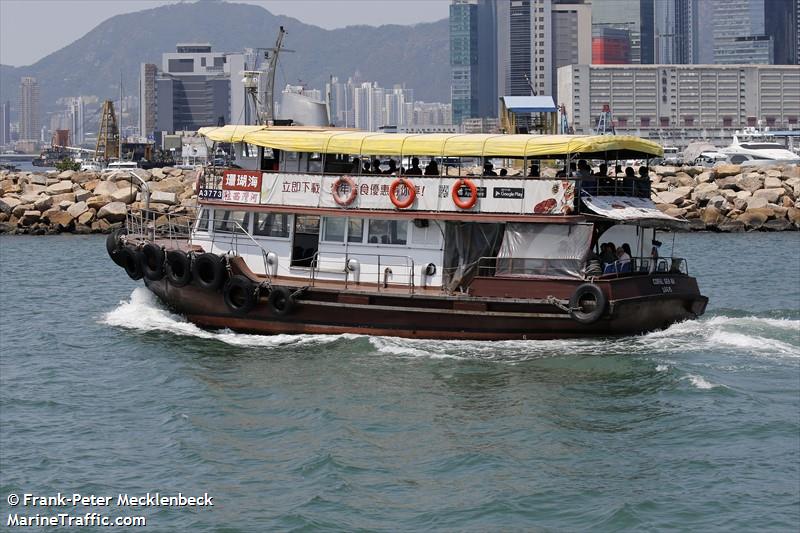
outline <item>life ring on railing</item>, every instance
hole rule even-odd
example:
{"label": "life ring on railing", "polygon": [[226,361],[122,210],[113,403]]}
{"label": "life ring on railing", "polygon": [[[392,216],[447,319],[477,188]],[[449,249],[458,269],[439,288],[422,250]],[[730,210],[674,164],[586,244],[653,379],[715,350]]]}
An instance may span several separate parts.
{"label": "life ring on railing", "polygon": [[[354,201],[357,194],[357,190],[355,182],[348,176],[341,176],[334,183],[332,187],[332,195],[335,202],[341,206],[348,206]],[[343,197],[339,194],[339,190],[342,185],[348,185],[350,193],[347,196]]]}
{"label": "life ring on railing", "polygon": [[210,290],[216,290],[220,288],[225,278],[226,271],[225,264],[223,257],[210,253],[204,253],[196,258],[192,266],[192,275],[196,283],[202,288]]}
{"label": "life ring on railing", "polygon": [[[404,209],[409,207],[414,203],[416,196],[416,190],[411,180],[406,178],[396,178],[389,188],[389,197],[394,206],[399,209]],[[408,191],[408,195],[406,199],[402,201],[398,199],[396,194],[398,186],[402,184],[404,185]]]}
{"label": "life ring on railing", "polygon": [[223,289],[223,296],[225,304],[233,313],[241,315],[246,313],[253,309],[258,300],[258,288],[251,280],[244,276],[240,275],[233,275],[226,283]]}
{"label": "life ring on railing", "polygon": [[[452,189],[451,196],[454,203],[457,207],[464,210],[472,208],[478,200],[478,193],[477,188],[471,180],[463,178],[460,178],[455,184]],[[461,198],[458,194],[459,190],[465,185],[468,187],[471,195],[467,198]]]}
{"label": "life ring on railing", "polygon": [[146,243],[142,249],[140,254],[141,264],[141,269],[145,277],[150,280],[155,281],[162,279],[164,275],[164,268],[165,254],[163,249],[155,244],[151,243]]}
{"label": "life ring on railing", "polygon": [[571,318],[582,324],[591,324],[599,320],[605,311],[607,304],[607,300],[605,295],[597,285],[589,283],[585,283],[577,287],[577,288],[570,299],[569,304],[569,311]]}
{"label": "life ring on railing", "polygon": [[182,287],[187,285],[191,280],[192,276],[191,261],[191,256],[179,250],[171,250],[166,253],[165,268],[166,276],[169,282],[176,287]]}

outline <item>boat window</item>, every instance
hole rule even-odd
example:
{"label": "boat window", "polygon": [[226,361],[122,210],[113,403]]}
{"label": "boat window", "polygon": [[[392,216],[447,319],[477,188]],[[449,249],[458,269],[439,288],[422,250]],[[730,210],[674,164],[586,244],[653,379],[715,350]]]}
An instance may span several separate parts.
{"label": "boat window", "polygon": [[289,215],[284,213],[254,213],[254,235],[272,237],[285,238],[289,236]]}
{"label": "boat window", "polygon": [[226,211],[215,211],[214,228],[216,232],[231,232],[243,233],[247,231],[249,222],[249,212],[243,211]]}
{"label": "boat window", "polygon": [[209,209],[204,208],[200,210],[200,214],[198,218],[196,227],[196,231],[201,231],[208,232],[209,214]]}
{"label": "boat window", "polygon": [[258,153],[258,146],[247,143],[242,143],[242,151],[241,155],[245,158],[253,158],[257,157]]}
{"label": "boat window", "polygon": [[497,260],[497,274],[509,276],[581,277],[581,270],[589,252],[593,229],[592,224],[538,224],[510,223],[506,225],[502,243]]}
{"label": "boat window", "polygon": [[368,242],[374,244],[381,244],[404,245],[407,243],[408,226],[408,220],[378,220],[370,219],[368,227]]}
{"label": "boat window", "polygon": [[346,223],[346,218],[340,217],[324,217],[323,234],[322,241],[337,242],[344,242]]}
{"label": "boat window", "polygon": [[354,243],[359,243],[363,242],[363,219],[348,218],[347,241]]}
{"label": "boat window", "polygon": [[295,217],[295,233],[310,234],[316,235],[319,234],[320,216],[304,215],[299,215]]}

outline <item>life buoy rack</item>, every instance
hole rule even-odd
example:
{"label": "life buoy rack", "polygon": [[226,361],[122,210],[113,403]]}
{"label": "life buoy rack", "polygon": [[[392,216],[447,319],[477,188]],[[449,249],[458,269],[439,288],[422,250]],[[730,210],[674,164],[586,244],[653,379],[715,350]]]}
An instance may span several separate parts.
{"label": "life buoy rack", "polygon": [[569,311],[571,318],[582,324],[591,324],[599,320],[605,311],[607,304],[607,299],[605,295],[597,285],[589,283],[584,283],[576,288],[569,302]]}
{"label": "life buoy rack", "polygon": [[[455,205],[461,209],[467,210],[473,207],[477,201],[478,197],[478,193],[477,188],[471,180],[463,178],[460,178],[455,184],[452,189],[451,194],[452,199]],[[467,198],[462,198],[457,194],[463,185],[468,187],[471,195]]]}
{"label": "life buoy rack", "polygon": [[[355,200],[357,193],[356,183],[348,176],[342,176],[334,182],[332,189],[332,195],[335,202],[341,206],[348,206]],[[339,189],[344,185],[348,186],[350,191],[348,195],[343,197],[343,196],[339,194]]]}
{"label": "life buoy rack", "polygon": [[[404,209],[409,207],[414,203],[416,196],[416,190],[411,180],[406,178],[398,178],[394,180],[389,189],[389,197],[394,206],[399,209]],[[405,186],[408,191],[408,195],[406,199],[401,201],[397,196],[397,189],[401,184]]]}

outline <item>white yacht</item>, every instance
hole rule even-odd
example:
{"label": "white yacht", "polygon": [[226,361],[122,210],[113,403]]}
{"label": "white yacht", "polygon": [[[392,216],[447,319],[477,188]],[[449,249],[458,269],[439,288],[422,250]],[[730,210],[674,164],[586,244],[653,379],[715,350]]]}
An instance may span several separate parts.
{"label": "white yacht", "polygon": [[787,149],[770,135],[768,130],[762,131],[752,127],[734,133],[732,144],[720,150],[720,152],[727,155],[731,163],[750,165],[766,164],[778,162],[791,163],[800,163],[800,156]]}

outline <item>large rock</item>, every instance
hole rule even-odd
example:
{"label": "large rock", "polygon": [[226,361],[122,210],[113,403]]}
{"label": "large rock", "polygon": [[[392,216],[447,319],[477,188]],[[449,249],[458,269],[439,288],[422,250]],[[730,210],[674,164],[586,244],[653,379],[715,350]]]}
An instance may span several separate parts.
{"label": "large rock", "polygon": [[666,182],[659,182],[657,183],[653,183],[651,186],[652,190],[657,192],[666,191],[670,188],[670,184]]}
{"label": "large rock", "polygon": [[782,188],[782,180],[778,177],[768,176],[764,180],[764,189],[777,188]]}
{"label": "large rock", "polygon": [[118,188],[115,182],[107,181],[101,181],[96,186],[93,191],[95,195],[101,195],[110,196],[119,189]]}
{"label": "large rock", "polygon": [[74,191],[75,197],[75,202],[82,202],[88,200],[94,194],[84,189],[80,188]]}
{"label": "large rock", "polygon": [[753,192],[762,188],[763,186],[763,177],[756,173],[749,173],[749,174],[738,177],[736,185],[740,190],[746,190],[752,193]]}
{"label": "large rock", "polygon": [[22,194],[29,194],[38,195],[47,192],[47,187],[43,185],[26,183],[22,187]]}
{"label": "large rock", "polygon": [[89,209],[85,201],[81,201],[71,205],[67,208],[67,212],[71,214],[73,217],[77,218]]}
{"label": "large rock", "polygon": [[737,220],[725,219],[717,224],[717,229],[722,232],[743,232],[745,229],[745,225],[743,221]]}
{"label": "large rock", "polygon": [[63,202],[74,203],[76,198],[74,193],[70,192],[71,193],[66,193],[52,196],[53,204],[55,205],[63,203]]}
{"label": "large rock", "polygon": [[676,174],[677,182],[679,186],[691,186],[691,187],[695,186],[696,182],[690,175],[684,172],[677,172]]}
{"label": "large rock", "polygon": [[66,229],[72,225],[74,218],[68,211],[59,211],[49,216],[49,221],[52,227],[62,230]]}
{"label": "large rock", "polygon": [[172,177],[163,180],[151,185],[151,191],[157,191],[168,192],[177,194],[182,192],[185,187],[184,180]]}
{"label": "large rock", "polygon": [[673,207],[669,204],[662,204],[668,207],[663,212],[666,214],[673,217],[680,218],[686,215],[688,210],[685,208]]}
{"label": "large rock", "polygon": [[708,227],[716,227],[717,223],[721,220],[722,214],[720,210],[712,206],[707,206],[701,213],[700,217],[706,225]]}
{"label": "large rock", "polygon": [[34,209],[35,209],[41,212],[46,210],[53,206],[54,202],[52,196],[42,195],[34,204]]}
{"label": "large rock", "polygon": [[657,193],[653,195],[653,201],[657,204],[670,204],[678,206],[683,202],[683,195],[677,193],[673,190],[674,191],[662,191]]}
{"label": "large rock", "polygon": [[778,218],[771,220],[769,220],[763,224],[762,229],[770,231],[784,231],[789,229],[793,226],[791,222],[785,218]]}
{"label": "large rock", "polygon": [[22,191],[21,186],[17,183],[10,179],[7,179],[0,182],[0,196],[11,193],[18,193]]}
{"label": "large rock", "polygon": [[714,168],[715,173],[717,178],[724,178],[728,176],[734,176],[741,173],[741,168],[739,165],[729,164],[722,164]]}
{"label": "large rock", "polygon": [[162,168],[152,168],[150,172],[152,176],[154,179],[159,180],[163,179],[165,176],[163,172]]}
{"label": "large rock", "polygon": [[104,206],[112,201],[110,196],[104,196],[93,196],[86,200],[88,207],[98,210]]}
{"label": "large rock", "polygon": [[693,177],[697,176],[705,171],[706,170],[702,167],[698,166],[690,166],[686,167],[683,167],[683,171],[689,175]]}
{"label": "large rock", "polygon": [[8,196],[3,196],[0,200],[0,211],[9,215],[11,214],[14,209],[18,206],[23,203],[19,198]]}
{"label": "large rock", "polygon": [[737,219],[738,221],[743,223],[748,229],[758,229],[765,223],[767,219],[766,215],[757,211],[752,211],[748,210],[748,211],[740,215]]}
{"label": "large rock", "polygon": [[175,168],[177,169],[172,169],[169,173],[170,176],[175,177],[181,177],[183,174],[183,170],[181,169],[179,169]]}
{"label": "large rock", "polygon": [[83,184],[97,177],[94,173],[86,172],[78,172],[71,177],[71,181],[75,184]]}
{"label": "large rock", "polygon": [[121,202],[112,202],[99,209],[97,216],[98,219],[103,219],[109,222],[117,222],[124,221],[127,213],[127,207],[125,203]]}
{"label": "large rock", "polygon": [[60,181],[52,185],[48,186],[46,192],[51,195],[57,195],[72,192],[73,183],[69,180],[63,180],[65,181]]}
{"label": "large rock", "polygon": [[172,192],[167,192],[159,190],[151,192],[150,201],[153,203],[160,203],[170,205],[174,205],[178,203],[176,194]]}
{"label": "large rock", "polygon": [[707,206],[715,208],[721,212],[726,213],[734,207],[725,197],[721,195],[717,195],[709,199]]}
{"label": "large rock", "polygon": [[41,215],[41,211],[31,210],[26,210],[20,218],[19,224],[23,226],[29,226],[40,221]]}
{"label": "large rock", "polygon": [[767,207],[762,208],[747,209],[746,213],[763,215],[767,219],[775,218],[775,213],[773,208]]}
{"label": "large rock", "polygon": [[89,209],[77,217],[77,222],[82,225],[87,225],[94,220],[95,214],[95,210]]}
{"label": "large rock", "polygon": [[765,189],[758,190],[753,193],[753,198],[762,198],[766,199],[770,203],[776,203],[780,197],[785,193],[784,189],[780,187],[781,188]]}
{"label": "large rock", "polygon": [[737,183],[740,177],[738,176],[729,176],[724,178],[719,178],[715,180],[716,185],[721,189],[727,189],[738,190],[738,185]]}
{"label": "large rock", "polygon": [[29,174],[27,178],[27,183],[41,185],[46,187],[48,183],[48,179],[47,176],[39,174]]}
{"label": "large rock", "polygon": [[800,227],[800,209],[792,207],[793,208],[788,208],[786,216],[788,220],[792,222],[796,227]]}
{"label": "large rock", "polygon": [[699,174],[695,177],[696,182],[699,184],[700,183],[705,183],[712,182],[714,179],[714,174],[710,171],[706,171]]}
{"label": "large rock", "polygon": [[694,189],[691,196],[693,200],[698,201],[702,201],[707,200],[718,193],[719,187],[716,183],[712,182],[705,182],[697,185]]}
{"label": "large rock", "polygon": [[136,197],[137,193],[137,188],[127,187],[123,187],[112,193],[111,197],[113,201],[122,202],[128,204],[132,202]]}
{"label": "large rock", "polygon": [[11,213],[14,217],[21,218],[26,211],[34,210],[34,206],[33,203],[24,203],[20,204],[13,209]]}
{"label": "large rock", "polygon": [[77,173],[76,172],[72,170],[68,170],[61,172],[57,177],[61,180],[69,180],[71,181],[73,176]]}
{"label": "large rock", "polygon": [[763,208],[767,207],[768,202],[765,198],[757,197],[753,197],[746,200],[747,210]]}

